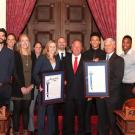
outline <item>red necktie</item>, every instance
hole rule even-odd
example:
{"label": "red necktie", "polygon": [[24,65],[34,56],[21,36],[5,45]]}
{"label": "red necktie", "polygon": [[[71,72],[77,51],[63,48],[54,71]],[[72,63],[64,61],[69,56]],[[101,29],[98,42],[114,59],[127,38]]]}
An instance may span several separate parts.
{"label": "red necktie", "polygon": [[77,62],[78,57],[75,57],[74,64],[74,68],[73,66],[74,71],[74,75],[76,73],[78,65],[78,60]]}

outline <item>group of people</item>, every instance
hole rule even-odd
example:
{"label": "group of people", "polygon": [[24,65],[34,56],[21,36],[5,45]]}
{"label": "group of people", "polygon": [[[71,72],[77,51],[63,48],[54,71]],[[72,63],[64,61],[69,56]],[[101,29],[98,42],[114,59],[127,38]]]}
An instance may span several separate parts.
{"label": "group of people", "polygon": [[[67,43],[64,37],[59,37],[57,41],[50,40],[45,43],[44,49],[40,42],[36,42],[33,47],[33,51],[28,35],[24,34],[20,35],[17,42],[15,35],[11,33],[7,35],[6,30],[0,27],[0,106],[6,106],[12,113],[12,119],[10,125],[13,130],[13,135],[19,135],[20,122],[20,118],[22,117],[23,127],[23,134],[28,135],[28,131],[33,135],[35,134],[34,119],[34,109],[36,103],[37,113],[37,135],[45,135],[43,134],[51,135],[59,135],[58,124],[58,118],[59,108],[62,107],[63,123],[63,135],[75,135],[74,127],[74,123],[75,115],[79,116],[78,117],[78,135],[92,135],[90,120],[90,115],[92,111],[92,103],[94,99],[96,101],[96,105],[98,117],[98,135],[109,135],[111,130],[112,135],[116,135],[120,134],[118,129],[116,125],[116,121],[114,113],[115,109],[120,109],[122,105],[127,99],[135,97],[135,89],[134,91],[135,79],[134,75],[135,71],[135,53],[131,50],[132,44],[132,38],[128,35],[124,36],[122,42],[123,53],[120,57],[115,53],[116,47],[116,41],[112,38],[108,38],[104,40],[104,50],[101,49],[101,36],[97,33],[92,33],[90,36],[90,49],[84,52],[83,51],[83,45],[81,41],[77,39],[74,40],[71,45],[71,53],[66,51]],[[101,60],[105,60],[108,61],[109,67],[109,97],[85,98],[84,87],[84,70],[83,63],[87,60],[97,62]],[[56,70],[63,70],[65,74],[64,77],[64,93],[65,97],[64,99],[64,103],[44,104],[42,98],[43,98],[42,73],[54,71]],[[48,125],[45,121],[45,116],[47,116]],[[102,80],[99,76],[99,81]]]}

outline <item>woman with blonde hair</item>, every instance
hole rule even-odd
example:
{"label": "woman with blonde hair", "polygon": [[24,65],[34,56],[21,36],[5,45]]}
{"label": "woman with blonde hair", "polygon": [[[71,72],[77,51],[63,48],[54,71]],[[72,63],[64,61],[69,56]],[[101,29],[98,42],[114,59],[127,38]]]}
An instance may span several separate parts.
{"label": "woman with blonde hair", "polygon": [[28,128],[29,112],[29,108],[31,101],[31,95],[33,86],[32,81],[32,67],[31,50],[31,46],[29,38],[26,34],[21,34],[23,35],[20,35],[18,44],[17,45],[17,52],[16,50],[14,54],[15,56],[15,70],[13,80],[13,85],[12,96],[14,108],[13,113],[13,125],[14,135],[18,135],[19,133],[20,121],[20,117],[22,114],[23,126],[23,133],[24,135],[28,135]]}
{"label": "woman with blonde hair", "polygon": [[57,50],[56,47],[56,43],[53,41],[51,40],[47,42],[43,51],[43,55],[39,57],[39,59],[37,61],[35,66],[33,75],[37,85],[39,86],[39,92],[40,90],[38,97],[38,108],[37,123],[38,135],[43,135],[45,134],[44,131],[46,125],[44,119],[45,121],[45,114],[47,114],[48,120],[48,128],[47,135],[54,135],[55,129],[55,120],[54,105],[52,104],[48,105],[44,105],[42,102],[42,92],[43,88],[41,87],[42,81],[41,83],[42,74],[46,72],[51,72],[60,68],[60,62],[57,56],[56,55]]}

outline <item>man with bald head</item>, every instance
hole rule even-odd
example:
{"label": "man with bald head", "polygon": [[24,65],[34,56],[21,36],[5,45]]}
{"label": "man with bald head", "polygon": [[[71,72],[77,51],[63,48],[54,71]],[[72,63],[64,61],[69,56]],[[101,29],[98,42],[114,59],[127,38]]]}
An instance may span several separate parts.
{"label": "man with bald head", "polygon": [[115,117],[114,112],[114,110],[116,110],[118,106],[120,98],[120,88],[123,77],[124,71],[124,62],[123,58],[122,58],[115,53],[116,45],[115,40],[111,38],[108,38],[104,40],[104,46],[106,54],[106,60],[108,61],[109,67],[109,97],[104,97],[97,99],[97,109],[99,117],[99,125],[98,129],[99,135],[109,135],[110,130],[111,128],[112,134],[113,135],[117,135],[119,134],[117,130]]}
{"label": "man with bald head", "polygon": [[64,120],[64,131],[63,135],[74,135],[74,126],[75,113],[77,113],[78,117],[78,135],[83,135],[84,133],[84,106],[85,102],[84,95],[84,82],[83,65],[83,58],[81,53],[82,51],[82,45],[81,41],[77,40],[74,40],[72,43],[71,47],[72,53],[69,57],[66,58],[66,63],[65,67],[66,71],[66,83],[67,81],[66,88],[66,96],[65,103]]}

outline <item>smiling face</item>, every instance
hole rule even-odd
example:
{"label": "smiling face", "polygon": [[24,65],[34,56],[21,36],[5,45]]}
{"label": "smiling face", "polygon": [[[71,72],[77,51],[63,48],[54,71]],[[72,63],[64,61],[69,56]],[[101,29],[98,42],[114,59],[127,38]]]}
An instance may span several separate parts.
{"label": "smiling face", "polygon": [[34,47],[35,54],[40,54],[42,50],[42,46],[41,43],[36,43]]}
{"label": "smiling face", "polygon": [[50,43],[48,47],[48,52],[53,55],[56,53],[56,44],[54,43]]}
{"label": "smiling face", "polygon": [[44,54],[48,56],[54,56],[55,55],[57,50],[56,43],[52,40],[51,40],[47,42],[43,51],[43,55]]}
{"label": "smiling face", "polygon": [[93,49],[98,49],[100,45],[100,38],[97,36],[92,36],[90,40],[90,43]]}
{"label": "smiling face", "polygon": [[20,38],[20,44],[22,49],[27,49],[29,45],[30,41],[29,43],[29,39],[26,35],[22,35]]}
{"label": "smiling face", "polygon": [[[31,53],[31,46],[29,38],[26,34],[21,34],[19,38],[19,41],[17,45],[17,49],[20,53],[25,55],[26,54],[26,55],[30,55]],[[25,53],[25,54],[24,54],[24,53]]]}
{"label": "smiling face", "polygon": [[4,32],[0,32],[0,44],[4,43],[6,39],[5,33]]}
{"label": "smiling face", "polygon": [[112,38],[108,38],[104,41],[104,45],[105,51],[108,55],[109,54],[115,51],[116,45],[115,46],[115,42]]}
{"label": "smiling face", "polygon": [[122,43],[122,48],[125,53],[126,53],[131,49],[132,43],[131,39],[127,38],[123,38]]}
{"label": "smiling face", "polygon": [[65,50],[65,49],[67,45],[66,40],[62,37],[60,38],[59,38],[57,42],[57,46],[58,50]]}
{"label": "smiling face", "polygon": [[11,34],[12,35],[8,35],[7,38],[7,42],[6,40],[7,44],[7,47],[11,49],[13,49],[16,42],[15,36]]}
{"label": "smiling face", "polygon": [[77,56],[81,53],[82,49],[82,43],[78,40],[74,40],[76,41],[73,41],[71,48],[72,52],[75,56]]}

